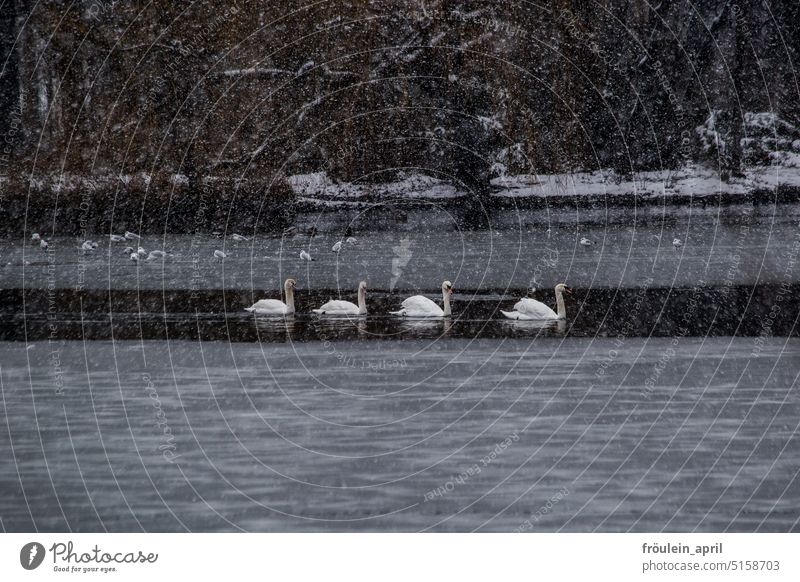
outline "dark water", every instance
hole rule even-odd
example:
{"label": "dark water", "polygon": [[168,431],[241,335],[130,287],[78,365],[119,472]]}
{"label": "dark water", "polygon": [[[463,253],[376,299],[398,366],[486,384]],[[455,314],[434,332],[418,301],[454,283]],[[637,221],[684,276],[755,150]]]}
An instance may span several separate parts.
{"label": "dark water", "polygon": [[[328,224],[328,234],[262,237],[239,244],[207,236],[145,237],[141,245],[174,252],[165,262],[131,263],[117,245],[102,244],[96,253],[79,253],[76,239],[52,239],[50,253],[12,240],[0,241],[0,492],[0,524],[8,531],[181,531],[185,530],[322,531],[800,531],[800,520],[800,338],[800,234],[797,205],[746,210],[592,211],[497,215],[501,229],[459,232],[441,215],[389,231],[365,229],[339,256],[328,250],[346,224]],[[562,280],[573,286],[564,323],[546,325],[505,320],[500,315],[534,284],[537,299],[553,304],[553,285]],[[455,283],[452,318],[424,323],[387,316],[405,296],[422,291],[435,299],[445,276]],[[243,310],[259,297],[275,297],[285,276],[298,278],[297,315],[282,321],[255,317]],[[314,318],[307,312],[333,296],[351,300],[361,278],[369,280],[369,317],[335,320]],[[214,248],[225,248],[230,258],[218,263],[211,259]],[[299,250],[310,249],[316,261],[302,264]],[[581,236],[595,240],[593,247],[578,245]]]}
{"label": "dark water", "polygon": [[1,447],[5,450],[0,511],[6,530],[77,531],[289,530],[582,531],[797,531],[800,517],[799,445],[800,401],[797,388],[800,340],[781,338],[551,338],[484,340],[341,341],[282,344],[106,341],[3,344]]}

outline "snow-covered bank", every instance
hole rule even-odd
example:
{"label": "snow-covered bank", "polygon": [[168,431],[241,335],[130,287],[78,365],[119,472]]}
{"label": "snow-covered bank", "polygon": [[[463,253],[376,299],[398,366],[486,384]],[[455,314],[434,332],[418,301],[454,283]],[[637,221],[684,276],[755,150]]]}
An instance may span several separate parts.
{"label": "snow-covered bank", "polygon": [[[735,202],[739,198],[783,188],[800,193],[800,154],[779,159],[780,165],[750,167],[744,172],[745,177],[723,181],[717,171],[697,165],[675,170],[640,172],[624,178],[620,177],[611,170],[562,174],[502,176],[493,179],[491,197],[499,200],[508,199],[612,198],[621,203],[627,198],[639,200],[650,198],[674,197],[679,200],[720,196]],[[335,182],[323,172],[290,176],[288,180],[298,202],[314,206],[346,206],[400,199],[415,201],[451,201],[467,196],[468,192],[440,179],[420,174],[410,175],[394,182],[374,184]]]}

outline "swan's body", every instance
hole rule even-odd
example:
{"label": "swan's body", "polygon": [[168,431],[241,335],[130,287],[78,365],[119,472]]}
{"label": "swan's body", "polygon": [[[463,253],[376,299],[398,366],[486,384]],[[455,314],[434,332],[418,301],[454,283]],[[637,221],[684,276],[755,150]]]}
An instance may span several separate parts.
{"label": "swan's body", "polygon": [[557,312],[541,302],[531,298],[523,298],[515,304],[512,311],[500,311],[504,316],[510,319],[519,320],[557,320],[566,318],[566,310],[563,296],[564,292],[571,293],[571,289],[562,283],[555,286],[555,291],[557,306]]}
{"label": "swan's body", "polygon": [[348,301],[338,300],[330,300],[318,309],[314,309],[313,312],[320,315],[366,315],[367,311],[365,299],[366,293],[366,282],[362,281],[359,285],[358,292],[358,305]]}
{"label": "swan's body", "polygon": [[258,315],[265,315],[280,316],[293,314],[295,311],[293,292],[296,286],[295,280],[290,278],[285,281],[284,287],[286,299],[286,303],[276,299],[261,299],[245,310]]}
{"label": "swan's body", "polygon": [[391,314],[409,317],[443,317],[451,315],[450,296],[453,291],[452,285],[449,281],[445,281],[442,285],[443,308],[441,308],[433,301],[428,298],[421,295],[412,296],[404,300],[401,305],[401,309],[394,312],[390,312]]}

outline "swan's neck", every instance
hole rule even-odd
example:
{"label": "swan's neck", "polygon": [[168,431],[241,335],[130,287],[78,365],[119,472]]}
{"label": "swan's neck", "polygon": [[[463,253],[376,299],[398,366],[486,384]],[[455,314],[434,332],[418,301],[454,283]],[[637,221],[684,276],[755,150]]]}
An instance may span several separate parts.
{"label": "swan's neck", "polygon": [[561,319],[566,319],[566,312],[564,299],[562,291],[556,289],[557,316]]}
{"label": "swan's neck", "polygon": [[366,291],[363,289],[359,289],[358,294],[358,300],[359,314],[363,315],[367,313],[366,303],[365,299]]}
{"label": "swan's neck", "polygon": [[293,313],[295,309],[293,291],[291,287],[285,288],[286,299],[287,313]]}
{"label": "swan's neck", "polygon": [[450,294],[447,290],[443,290],[443,308],[444,316],[450,316],[451,314],[450,298]]}

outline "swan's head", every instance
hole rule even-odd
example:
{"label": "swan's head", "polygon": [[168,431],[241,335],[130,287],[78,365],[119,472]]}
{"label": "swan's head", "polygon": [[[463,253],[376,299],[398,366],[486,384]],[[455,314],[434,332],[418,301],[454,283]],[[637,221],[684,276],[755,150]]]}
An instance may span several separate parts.
{"label": "swan's head", "polygon": [[359,283],[358,290],[361,294],[362,293],[366,292],[367,288],[367,283],[366,281],[362,281]]}
{"label": "swan's head", "polygon": [[565,293],[570,294],[572,293],[572,289],[564,283],[559,283],[555,288],[556,293]]}
{"label": "swan's head", "polygon": [[451,294],[453,293],[453,289],[452,284],[450,281],[444,281],[442,285],[442,291]]}
{"label": "swan's head", "polygon": [[284,287],[287,291],[291,289],[294,290],[296,287],[296,281],[292,278],[288,278],[285,282]]}

